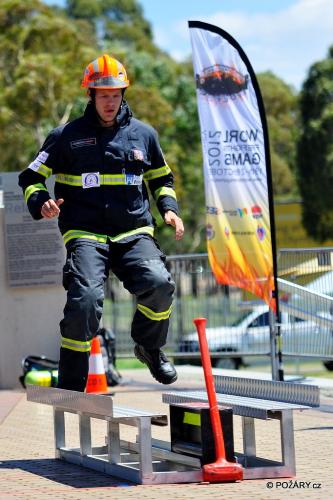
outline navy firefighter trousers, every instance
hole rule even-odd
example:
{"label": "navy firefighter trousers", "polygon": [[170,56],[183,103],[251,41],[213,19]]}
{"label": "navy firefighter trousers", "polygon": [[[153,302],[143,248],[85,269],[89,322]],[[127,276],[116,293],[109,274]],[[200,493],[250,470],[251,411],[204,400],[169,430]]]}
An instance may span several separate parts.
{"label": "navy firefighter trousers", "polygon": [[139,239],[126,243],[100,243],[83,239],[77,239],[67,245],[67,257],[63,272],[63,284],[67,292],[67,302],[64,309],[64,317],[60,323],[61,340],[58,385],[60,388],[84,392],[87,380],[91,342],[99,327],[102,314],[104,297],[104,284],[111,270],[129,292],[137,297],[137,306],[132,323],[131,334],[134,341],[147,349],[158,349],[166,343],[172,301],[175,285],[165,265],[165,257],[154,239],[147,235],[142,235]]}

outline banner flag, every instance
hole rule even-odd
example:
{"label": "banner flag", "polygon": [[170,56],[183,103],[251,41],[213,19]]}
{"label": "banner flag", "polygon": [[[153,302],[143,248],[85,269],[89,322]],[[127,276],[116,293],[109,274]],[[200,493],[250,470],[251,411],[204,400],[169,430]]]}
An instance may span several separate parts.
{"label": "banner flag", "polygon": [[248,290],[265,301],[275,311],[277,310],[276,283],[277,275],[271,170],[267,127],[263,103],[259,87],[252,67],[246,55],[235,39],[218,27],[198,21],[189,21],[200,124],[203,155],[206,204],[206,227],[209,261],[217,282],[232,285]]}

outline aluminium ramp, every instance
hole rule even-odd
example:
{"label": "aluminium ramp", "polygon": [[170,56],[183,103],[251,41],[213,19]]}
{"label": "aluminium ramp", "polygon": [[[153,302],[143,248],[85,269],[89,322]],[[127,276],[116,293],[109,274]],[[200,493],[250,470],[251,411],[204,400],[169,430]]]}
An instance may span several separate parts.
{"label": "aluminium ramp", "polygon": [[[112,397],[38,386],[27,386],[27,400],[34,402],[53,406],[54,419],[55,453],[57,458],[140,484],[155,484],[197,482],[203,481],[200,459],[189,457],[170,451],[170,444],[165,442],[152,439],[151,428],[152,424],[167,425],[167,415],[152,413],[134,409],[114,406]],[[77,414],[79,418],[79,446],[75,448],[66,447],[65,413]],[[92,443],[91,422],[92,418],[104,420],[106,424],[106,446],[93,447]],[[138,431],[137,440],[133,442],[124,441],[120,439],[120,425],[135,426]]]}

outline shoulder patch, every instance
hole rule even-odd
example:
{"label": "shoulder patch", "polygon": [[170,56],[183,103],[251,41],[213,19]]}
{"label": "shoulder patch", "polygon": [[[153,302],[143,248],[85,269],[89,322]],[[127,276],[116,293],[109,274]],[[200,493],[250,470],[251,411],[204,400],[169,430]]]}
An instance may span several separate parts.
{"label": "shoulder patch", "polygon": [[34,161],[29,164],[28,168],[33,170],[36,171],[37,171],[42,163],[45,163],[46,159],[48,158],[49,154],[44,151],[41,151],[38,155]]}

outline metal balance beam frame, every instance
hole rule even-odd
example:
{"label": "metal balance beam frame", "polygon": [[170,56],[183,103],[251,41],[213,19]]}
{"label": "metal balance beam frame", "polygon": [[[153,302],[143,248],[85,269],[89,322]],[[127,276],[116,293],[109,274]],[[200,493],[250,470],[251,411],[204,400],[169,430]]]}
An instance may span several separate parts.
{"label": "metal balance beam frame", "polygon": [[[38,386],[27,386],[27,401],[35,402],[53,406],[54,420],[55,452],[56,458],[92,469],[139,484],[153,484],[195,482],[202,482],[203,476],[199,459],[185,456],[171,451],[170,444],[156,439],[152,439],[151,424],[167,425],[167,416],[133,409],[113,406],[113,397]],[[80,444],[79,448],[66,448],[65,412],[79,415],[79,436]],[[106,420],[107,425],[106,438],[106,446],[92,447],[91,424],[91,418]],[[129,442],[120,439],[120,424],[136,427],[138,431],[137,442]]]}
{"label": "metal balance beam frame", "polygon": [[[284,477],[293,477],[296,473],[296,464],[294,440],[293,415],[293,410],[305,410],[320,406],[320,396],[318,387],[314,386],[284,382],[223,376],[214,376],[218,406],[231,407],[234,415],[239,415],[242,419],[243,443],[243,453],[235,453],[238,462],[242,464],[244,468],[243,475],[244,479],[250,479]],[[281,452],[282,458],[281,462],[270,460],[257,456],[254,419],[269,420],[274,419],[279,421],[280,425]],[[167,392],[162,395],[162,401],[170,405],[184,404],[194,402],[207,402],[207,393],[203,391],[185,391],[181,392]]]}

